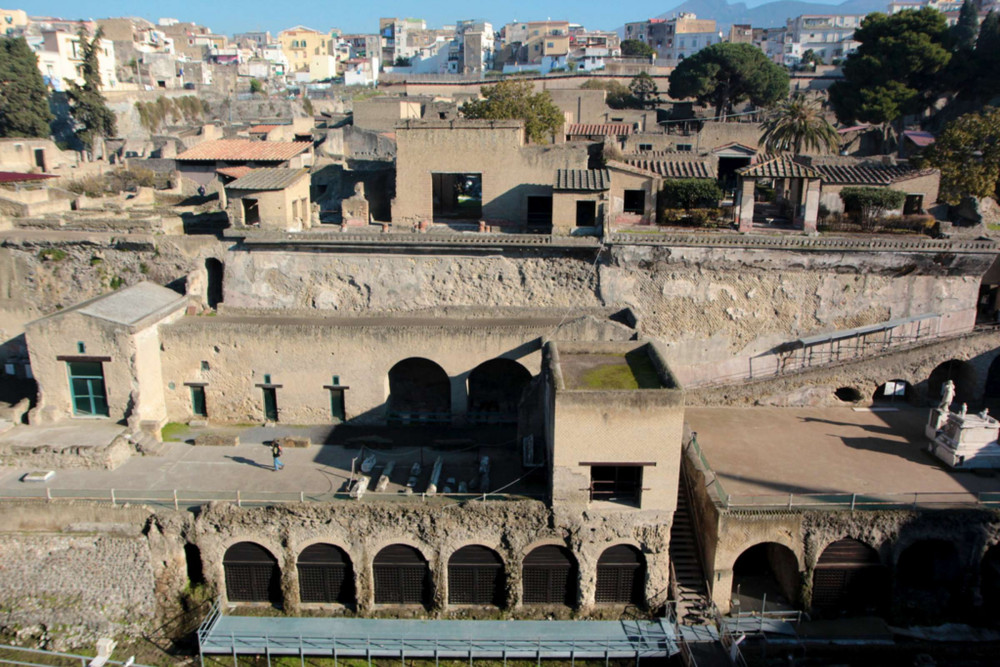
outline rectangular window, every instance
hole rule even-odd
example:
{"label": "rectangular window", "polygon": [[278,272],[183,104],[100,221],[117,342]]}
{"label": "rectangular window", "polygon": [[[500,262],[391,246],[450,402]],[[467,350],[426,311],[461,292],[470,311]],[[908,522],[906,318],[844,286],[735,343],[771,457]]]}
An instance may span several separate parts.
{"label": "rectangular window", "polygon": [[643,215],[645,211],[645,190],[624,190],[624,212],[632,214]]}
{"label": "rectangular window", "polygon": [[591,466],[590,500],[596,500],[639,505],[641,500],[642,478],[642,466]]}
{"label": "rectangular window", "polygon": [[641,152],[645,152],[654,150],[652,144],[645,143],[645,144],[641,143],[640,145],[639,143],[638,150]]}
{"label": "rectangular window", "polygon": [[907,194],[904,205],[903,212],[904,215],[910,215],[922,213],[923,209],[923,194]]}
{"label": "rectangular window", "polygon": [[108,416],[109,412],[106,395],[102,362],[81,362],[67,362],[67,368],[74,415],[81,416]]}
{"label": "rectangular window", "polygon": [[479,220],[482,215],[482,175],[478,173],[457,174],[453,173],[431,173],[432,184],[433,215],[435,219],[462,219]]}
{"label": "rectangular window", "polygon": [[81,341],[77,342],[77,352],[80,354],[84,354],[86,351],[85,343]]}
{"label": "rectangular window", "polygon": [[588,227],[596,225],[596,206],[597,202],[593,201],[577,201],[576,212],[576,227]]}
{"label": "rectangular window", "polygon": [[205,390],[203,386],[190,386],[192,406],[192,414],[201,417],[207,417],[207,413],[205,395]]}
{"label": "rectangular window", "polygon": [[679,152],[691,152],[693,149],[693,145],[689,144],[677,144],[675,149]]}

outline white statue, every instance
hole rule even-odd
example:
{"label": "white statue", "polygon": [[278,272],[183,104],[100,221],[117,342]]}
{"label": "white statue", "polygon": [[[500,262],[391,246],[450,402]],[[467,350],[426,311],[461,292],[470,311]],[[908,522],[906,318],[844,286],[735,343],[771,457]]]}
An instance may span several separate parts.
{"label": "white statue", "polygon": [[965,418],[967,414],[967,405],[966,403],[962,403],[961,408],[959,414],[960,417]]}
{"label": "white statue", "polygon": [[939,406],[940,410],[948,410],[955,397],[955,385],[953,381],[949,379],[944,384],[942,387],[941,398],[941,402]]}

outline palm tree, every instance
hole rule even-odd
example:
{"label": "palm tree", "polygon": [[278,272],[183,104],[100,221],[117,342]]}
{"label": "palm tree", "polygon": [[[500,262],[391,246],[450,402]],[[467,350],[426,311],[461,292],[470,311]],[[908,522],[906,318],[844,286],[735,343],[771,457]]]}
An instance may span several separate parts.
{"label": "palm tree", "polygon": [[812,149],[821,152],[835,153],[839,150],[840,142],[838,133],[822,114],[821,106],[816,102],[808,101],[803,95],[796,95],[778,105],[761,125],[763,130],[762,143],[766,152],[774,154],[785,153],[800,154],[805,150]]}

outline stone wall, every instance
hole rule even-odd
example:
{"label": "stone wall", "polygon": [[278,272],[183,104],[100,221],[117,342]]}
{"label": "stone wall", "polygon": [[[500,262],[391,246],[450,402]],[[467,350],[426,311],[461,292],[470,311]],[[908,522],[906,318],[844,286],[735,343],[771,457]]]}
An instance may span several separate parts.
{"label": "stone wall", "polygon": [[98,637],[140,633],[152,628],[158,610],[153,596],[154,580],[151,550],[141,531],[149,511],[106,507],[89,504],[29,505],[5,505],[0,524],[0,560],[3,564],[3,576],[0,580],[0,607],[5,612],[0,624],[11,633],[33,636],[48,633],[55,649],[92,644]]}
{"label": "stone wall", "polygon": [[378,551],[391,544],[406,544],[417,548],[429,562],[434,592],[431,608],[447,610],[447,563],[451,555],[460,548],[475,543],[495,550],[505,562],[508,606],[519,615],[533,615],[531,609],[521,607],[521,563],[525,555],[539,545],[556,544],[568,547],[579,562],[579,604],[585,612],[593,611],[597,560],[605,549],[616,544],[629,544],[641,549],[647,563],[646,595],[653,607],[663,604],[666,595],[668,568],[669,515],[659,522],[627,512],[604,513],[590,512],[555,515],[539,501],[494,501],[445,506],[438,504],[374,502],[258,508],[240,508],[227,504],[211,505],[187,526],[166,520],[159,533],[181,536],[199,548],[207,581],[217,590],[225,592],[223,558],[227,548],[241,541],[255,541],[276,555],[282,574],[281,585],[285,608],[293,614],[311,606],[300,603],[296,558],[305,547],[321,542],[337,545],[347,551],[353,568],[359,609],[367,614],[375,610],[371,563]]}

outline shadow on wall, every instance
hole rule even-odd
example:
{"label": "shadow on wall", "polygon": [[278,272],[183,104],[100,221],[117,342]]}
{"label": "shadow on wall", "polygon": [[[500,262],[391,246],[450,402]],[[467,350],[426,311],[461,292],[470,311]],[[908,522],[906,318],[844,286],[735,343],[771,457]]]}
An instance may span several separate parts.
{"label": "shadow on wall", "polygon": [[338,164],[325,166],[312,175],[312,200],[321,204],[322,211],[339,210],[340,202],[354,195],[354,188],[357,183],[364,183],[365,193],[373,220],[387,222],[391,220],[391,202],[395,195],[395,168],[393,164],[379,161],[349,160],[347,169]]}

